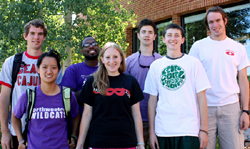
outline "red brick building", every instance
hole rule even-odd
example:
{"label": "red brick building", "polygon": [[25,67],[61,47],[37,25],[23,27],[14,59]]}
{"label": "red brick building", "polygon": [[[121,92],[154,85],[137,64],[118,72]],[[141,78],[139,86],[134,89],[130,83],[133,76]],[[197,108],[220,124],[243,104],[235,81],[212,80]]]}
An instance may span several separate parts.
{"label": "red brick building", "polygon": [[[182,47],[182,52],[188,53],[191,46],[194,42],[207,36],[209,32],[205,26],[202,19],[203,19],[207,10],[212,7],[217,6],[222,7],[227,14],[228,18],[228,23],[226,27],[227,31],[227,36],[241,43],[245,46],[247,51],[248,57],[250,60],[250,1],[248,0],[134,0],[134,4],[127,5],[125,1],[122,3],[124,7],[128,9],[132,9],[137,16],[137,26],[141,19],[148,18],[153,20],[156,24],[159,30],[160,30],[169,23],[175,23],[182,26],[184,28],[186,36],[185,37],[185,42]],[[127,56],[131,55],[131,54],[139,49],[139,42],[137,38],[136,31],[136,26],[134,29],[131,24],[126,28],[127,40],[129,46],[127,50]],[[155,42],[154,48],[157,52],[161,46],[161,32],[158,31],[158,36]],[[250,136],[250,128],[244,134]],[[250,74],[250,70],[248,67],[248,75]]]}
{"label": "red brick building", "polygon": [[[189,43],[186,42],[182,50],[185,52],[188,52],[188,50],[194,41],[200,39],[209,34],[206,30],[206,28],[202,21],[205,14],[206,10],[214,6],[219,6],[223,8],[228,14],[229,18],[230,13],[235,12],[239,13],[244,10],[243,15],[246,13],[250,14],[249,5],[249,0],[134,0],[133,4],[128,5],[124,2],[122,3],[124,7],[134,10],[134,14],[138,15],[137,20],[137,26],[139,21],[145,18],[148,18],[154,21],[158,25],[165,26],[167,25],[160,25],[165,22],[171,23],[175,23],[181,25],[185,30],[186,35],[189,34],[189,38],[187,35],[186,37],[186,41],[189,40]],[[137,43],[136,28],[133,28],[131,24],[126,28],[127,40],[129,46],[127,50],[127,56],[138,50],[139,43]],[[244,37],[234,36],[228,35],[238,41],[245,40],[241,43],[249,43],[249,34],[248,36],[244,34]],[[194,30],[189,30],[190,25],[198,27],[200,24],[201,28],[196,28],[197,32]],[[158,45],[161,39],[161,38],[156,39],[156,50]],[[249,32],[250,28],[248,25],[247,32]],[[234,13],[232,17],[237,17]],[[199,36],[193,35],[191,34],[199,34]],[[250,21],[249,17],[247,17],[247,20]],[[202,33],[198,32],[202,29]],[[238,22],[240,19],[238,17]],[[160,33],[159,31],[158,37]],[[250,50],[246,49],[250,52]]]}

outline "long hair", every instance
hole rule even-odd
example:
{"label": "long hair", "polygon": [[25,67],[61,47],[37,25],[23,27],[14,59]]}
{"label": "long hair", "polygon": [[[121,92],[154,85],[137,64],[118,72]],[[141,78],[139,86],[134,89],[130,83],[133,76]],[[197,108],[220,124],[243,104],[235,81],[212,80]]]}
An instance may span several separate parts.
{"label": "long hair", "polygon": [[[105,96],[107,90],[109,86],[109,82],[108,73],[106,68],[103,62],[99,58],[99,66],[96,72],[93,74],[94,80],[94,81],[92,85],[94,87],[92,88],[97,87],[101,95]],[[103,57],[104,55],[104,54],[108,48],[113,48],[117,50],[120,54],[122,59],[119,69],[118,68],[119,73],[124,73],[126,69],[125,58],[124,54],[122,50],[116,43],[112,42],[107,42],[103,47],[100,53],[100,57]]]}

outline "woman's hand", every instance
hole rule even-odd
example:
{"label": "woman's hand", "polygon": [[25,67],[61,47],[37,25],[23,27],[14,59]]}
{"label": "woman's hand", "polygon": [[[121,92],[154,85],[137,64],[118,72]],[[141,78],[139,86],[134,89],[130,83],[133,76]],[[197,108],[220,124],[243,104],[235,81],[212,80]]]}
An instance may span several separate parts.
{"label": "woman's hand", "polygon": [[72,137],[71,138],[71,143],[69,145],[70,149],[75,149],[76,145],[76,139]]}
{"label": "woman's hand", "polygon": [[138,144],[137,149],[145,149],[145,146],[143,145],[139,145]]}
{"label": "woman's hand", "polygon": [[18,148],[19,149],[26,149],[26,146],[24,140],[21,140],[17,143],[19,143]]}

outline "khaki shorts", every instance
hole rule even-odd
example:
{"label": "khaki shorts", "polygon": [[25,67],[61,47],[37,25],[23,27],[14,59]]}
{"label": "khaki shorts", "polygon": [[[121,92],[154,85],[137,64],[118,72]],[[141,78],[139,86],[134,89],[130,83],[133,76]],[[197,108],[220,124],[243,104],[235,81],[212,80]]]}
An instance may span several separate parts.
{"label": "khaki shorts", "polygon": [[217,136],[218,136],[220,149],[244,149],[244,137],[243,132],[240,128],[239,122],[241,114],[242,113],[240,109],[239,102],[235,103],[223,106],[208,106],[208,132],[209,140],[208,145],[205,149],[215,149],[216,147]]}

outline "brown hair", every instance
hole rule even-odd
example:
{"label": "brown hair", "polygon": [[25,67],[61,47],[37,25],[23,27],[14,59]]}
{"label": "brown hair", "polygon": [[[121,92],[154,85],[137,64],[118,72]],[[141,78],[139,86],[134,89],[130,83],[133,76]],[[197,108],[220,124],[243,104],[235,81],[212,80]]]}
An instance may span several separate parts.
{"label": "brown hair", "polygon": [[[96,72],[93,74],[94,80],[93,85],[92,83],[93,89],[96,85],[98,89],[101,95],[105,96],[107,90],[109,86],[109,82],[108,73],[104,64],[101,60],[100,58],[99,61],[99,66]],[[123,52],[122,50],[116,43],[112,42],[107,42],[103,47],[100,53],[100,57],[103,57],[104,55],[104,54],[108,48],[114,48],[120,53],[122,60],[119,69],[118,68],[119,73],[124,73],[126,69],[125,57]]]}
{"label": "brown hair", "polygon": [[24,33],[26,37],[29,33],[29,30],[31,26],[31,25],[37,27],[38,28],[39,27],[43,29],[43,33],[45,38],[47,34],[47,28],[43,21],[40,19],[34,19],[36,20],[32,20],[25,24],[24,29]]}
{"label": "brown hair", "polygon": [[208,11],[207,11],[203,20],[207,28],[209,29],[207,18],[207,17],[210,12],[217,12],[221,14],[224,21],[224,22],[226,21],[224,20],[228,18],[225,12],[221,7],[217,6],[215,7],[210,8]]}

